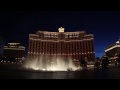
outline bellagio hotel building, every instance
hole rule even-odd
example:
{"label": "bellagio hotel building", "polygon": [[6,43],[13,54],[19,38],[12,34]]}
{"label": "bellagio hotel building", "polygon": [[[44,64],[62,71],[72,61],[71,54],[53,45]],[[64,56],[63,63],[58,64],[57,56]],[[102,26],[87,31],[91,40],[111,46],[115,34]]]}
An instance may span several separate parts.
{"label": "bellagio hotel building", "polygon": [[86,32],[84,31],[68,32],[64,32],[64,28],[60,27],[59,29],[58,27],[58,32],[41,31],[37,31],[36,34],[29,34],[29,43],[28,54],[29,58],[34,58],[32,57],[38,56],[47,55],[48,58],[49,56],[49,60],[52,56],[56,57],[60,56],[61,57],[69,58],[69,57],[73,59],[71,60],[80,60],[85,58],[86,57],[88,61],[94,60],[95,56],[94,47],[94,41],[93,34],[86,34]]}

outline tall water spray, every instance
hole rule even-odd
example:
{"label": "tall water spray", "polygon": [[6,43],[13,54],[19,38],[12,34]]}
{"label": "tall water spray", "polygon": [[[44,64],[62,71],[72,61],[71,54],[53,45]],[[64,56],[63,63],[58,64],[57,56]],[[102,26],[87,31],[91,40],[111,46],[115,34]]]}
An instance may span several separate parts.
{"label": "tall water spray", "polygon": [[69,71],[67,70],[73,71],[77,70],[81,67],[76,67],[71,58],[66,58],[68,59],[61,57],[56,57],[54,56],[50,58],[47,57],[49,56],[36,56],[35,58],[29,59],[27,61],[25,65],[25,68],[37,70],[46,71]]}

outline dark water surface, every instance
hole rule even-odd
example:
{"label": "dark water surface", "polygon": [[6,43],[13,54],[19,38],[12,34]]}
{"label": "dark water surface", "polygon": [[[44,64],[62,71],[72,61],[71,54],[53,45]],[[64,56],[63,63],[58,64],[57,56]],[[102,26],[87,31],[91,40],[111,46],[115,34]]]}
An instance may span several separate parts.
{"label": "dark water surface", "polygon": [[0,65],[0,79],[120,79],[120,68],[116,68],[100,69],[91,69],[76,71],[67,72],[63,71],[62,73],[62,71],[58,72],[45,72],[30,70],[24,69],[19,67],[22,67],[19,65]]}

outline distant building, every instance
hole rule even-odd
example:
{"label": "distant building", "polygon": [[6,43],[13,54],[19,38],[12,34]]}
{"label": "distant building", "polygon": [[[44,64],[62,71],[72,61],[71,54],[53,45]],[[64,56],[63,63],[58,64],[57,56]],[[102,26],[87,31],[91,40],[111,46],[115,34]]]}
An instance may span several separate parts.
{"label": "distant building", "polygon": [[16,61],[20,61],[24,59],[25,49],[26,48],[19,43],[8,43],[5,47],[4,45],[3,57],[7,57],[5,58],[11,57],[15,58]]}
{"label": "distant building", "polygon": [[5,42],[3,37],[0,37],[0,57],[3,57],[3,50]]}
{"label": "distant building", "polygon": [[117,60],[118,56],[120,53],[120,38],[117,42],[109,46],[105,49],[105,53],[107,57],[108,56],[110,60]]}
{"label": "distant building", "polygon": [[95,59],[94,44],[94,39],[93,34],[86,34],[86,32],[84,31],[68,32],[64,32],[64,27],[63,29],[62,27],[57,30],[60,32],[55,32],[41,31],[37,31],[37,33],[35,34],[29,34],[29,42],[28,55],[30,58],[34,58],[35,54],[36,56],[47,55],[49,57],[55,56],[53,57],[58,57],[58,56],[67,58],[71,57],[74,60],[80,60],[86,58],[88,59],[86,60],[93,60]]}
{"label": "distant building", "polygon": [[117,42],[111,45],[105,49],[105,51],[106,55],[110,57],[115,56],[115,54],[120,54],[120,38]]}

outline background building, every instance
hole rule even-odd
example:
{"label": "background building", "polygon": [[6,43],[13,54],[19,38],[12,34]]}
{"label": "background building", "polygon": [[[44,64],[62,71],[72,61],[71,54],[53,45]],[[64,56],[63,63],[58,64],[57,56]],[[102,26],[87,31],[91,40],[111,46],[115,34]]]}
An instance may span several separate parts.
{"label": "background building", "polygon": [[25,49],[26,48],[19,43],[8,43],[5,47],[4,45],[3,57],[6,58],[10,58],[8,59],[13,58],[15,58],[15,61],[19,61],[18,62],[24,59]]}
{"label": "background building", "polygon": [[30,58],[34,59],[33,58],[38,56],[38,55],[42,56],[43,55],[47,55],[48,58],[49,56],[49,58],[53,56],[56,57],[60,57],[58,56],[66,58],[72,58],[72,60],[80,60],[86,58],[88,59],[86,60],[92,61],[90,60],[94,60],[95,56],[94,47],[94,41],[93,34],[86,34],[86,32],[84,31],[68,32],[64,32],[64,28],[60,27],[62,28],[57,29],[59,30],[59,32],[55,32],[41,31],[37,31],[37,33],[35,34],[29,34],[29,43],[28,54],[29,58]]}
{"label": "background building", "polygon": [[3,49],[5,42],[4,38],[2,37],[0,37],[0,57],[3,57]]}
{"label": "background building", "polygon": [[111,57],[117,55],[115,54],[120,54],[120,38],[117,42],[111,45],[105,49],[105,52],[107,56]]}
{"label": "background building", "polygon": [[120,53],[120,38],[117,42],[109,46],[105,49],[105,53],[107,57],[108,56],[111,61],[114,62],[117,60],[118,56]]}

